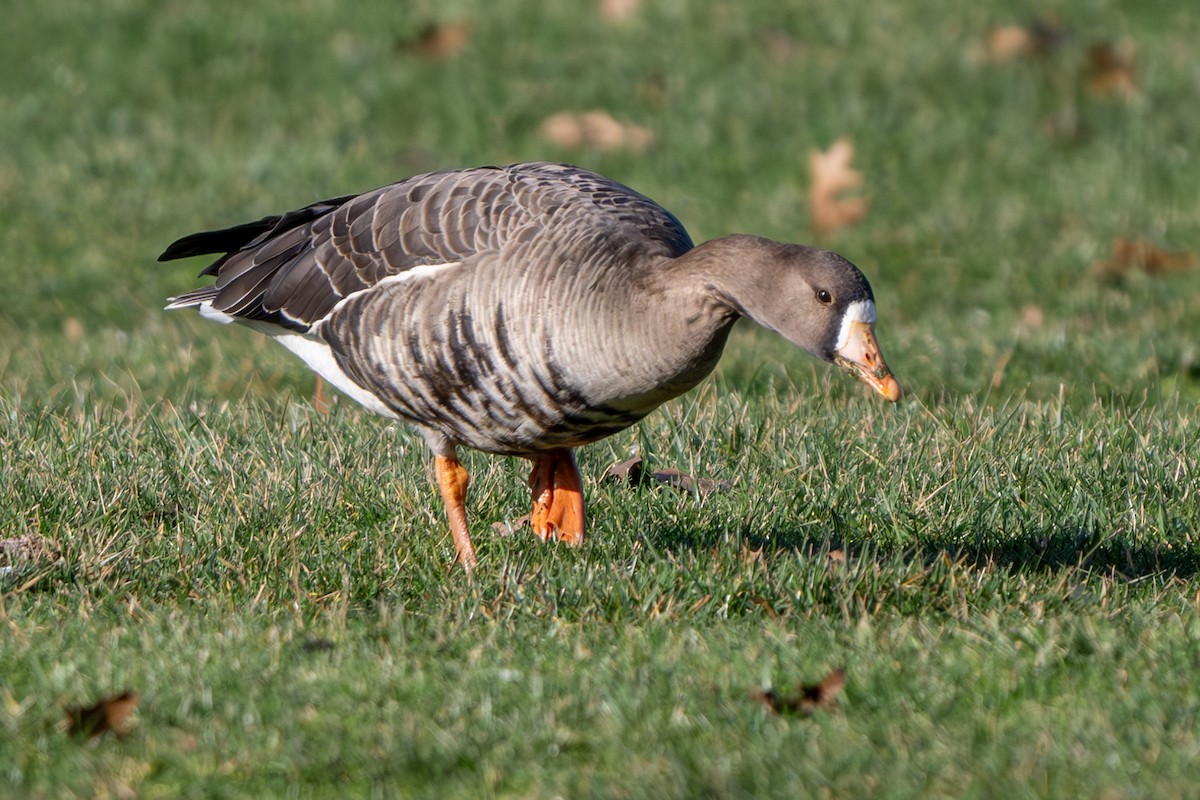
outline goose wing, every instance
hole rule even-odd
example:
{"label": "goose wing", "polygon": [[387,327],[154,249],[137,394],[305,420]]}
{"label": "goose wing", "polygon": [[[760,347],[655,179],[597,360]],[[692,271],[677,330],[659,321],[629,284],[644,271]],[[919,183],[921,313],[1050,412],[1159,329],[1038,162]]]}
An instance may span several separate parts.
{"label": "goose wing", "polygon": [[168,308],[207,307],[229,317],[272,324],[303,333],[319,322],[346,296],[372,288],[383,279],[422,266],[461,263],[482,252],[498,251],[515,241],[537,237],[543,247],[559,236],[573,248],[580,247],[581,229],[593,247],[601,240],[619,239],[622,249],[632,248],[650,255],[679,255],[693,246],[680,221],[653,201],[614,181],[570,165],[536,163],[440,172],[416,176],[366,193],[326,200],[283,214],[226,229],[193,234],[174,242],[158,259],[164,261],[204,254],[223,254],[200,274],[216,276],[215,284],[173,297]]}

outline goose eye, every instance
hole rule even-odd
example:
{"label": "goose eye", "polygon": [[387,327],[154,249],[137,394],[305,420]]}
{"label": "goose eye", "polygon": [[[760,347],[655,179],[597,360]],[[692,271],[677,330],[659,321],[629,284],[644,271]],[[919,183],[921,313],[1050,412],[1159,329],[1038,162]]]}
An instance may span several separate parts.
{"label": "goose eye", "polygon": [[816,291],[816,296],[819,302],[827,305],[833,303],[833,298],[829,291],[822,289]]}

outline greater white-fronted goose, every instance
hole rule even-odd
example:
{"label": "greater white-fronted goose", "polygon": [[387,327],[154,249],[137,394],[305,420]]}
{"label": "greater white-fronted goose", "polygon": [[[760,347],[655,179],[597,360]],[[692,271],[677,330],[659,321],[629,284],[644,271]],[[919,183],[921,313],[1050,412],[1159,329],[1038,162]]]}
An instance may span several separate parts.
{"label": "greater white-fronted goose", "polygon": [[469,476],[455,455],[458,445],[532,460],[533,530],[539,537],[580,544],[585,532],[583,487],[572,449],[629,427],[664,402],[691,389],[714,369],[734,321],[745,315],[823,360],[841,365],[892,402],[902,393],[876,346],[873,291],[859,269],[834,252],[747,235],[727,235],[696,246],[674,215],[626,186],[578,167],[544,162],[421,174],[361,195],[340,197],[232,228],[186,236],[169,246],[159,261],[205,254],[223,254],[200,274],[216,276],[215,284],[171,298],[168,309],[196,307],[205,318],[248,325],[272,336],[338,389],[376,413],[416,425],[435,454],[435,470],[460,563],[469,570],[476,562],[464,508]]}

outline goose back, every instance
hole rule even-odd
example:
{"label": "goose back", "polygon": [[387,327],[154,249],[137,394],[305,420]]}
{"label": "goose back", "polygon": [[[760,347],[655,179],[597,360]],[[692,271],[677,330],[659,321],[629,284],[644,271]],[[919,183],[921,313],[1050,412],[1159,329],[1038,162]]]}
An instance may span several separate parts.
{"label": "goose back", "polygon": [[534,163],[427,173],[368,192],[321,201],[298,210],[229,229],[200,233],[178,240],[158,258],[162,261],[209,253],[224,253],[200,274],[217,276],[214,284],[173,298],[171,308],[210,304],[213,310],[241,320],[259,321],[302,332],[323,320],[342,299],[420,266],[461,263],[482,254],[505,251],[528,262],[558,267],[568,258],[545,259],[546,252],[578,259],[603,255],[610,259],[680,255],[693,245],[683,225],[665,209],[630,188],[592,172],[566,164]]}

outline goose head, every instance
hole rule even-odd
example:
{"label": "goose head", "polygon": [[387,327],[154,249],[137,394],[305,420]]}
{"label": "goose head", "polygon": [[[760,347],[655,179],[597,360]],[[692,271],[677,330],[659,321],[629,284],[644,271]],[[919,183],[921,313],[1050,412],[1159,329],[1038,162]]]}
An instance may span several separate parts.
{"label": "goose head", "polygon": [[805,245],[780,243],[759,237],[736,235],[712,241],[722,253],[724,266],[712,287],[735,312],[773,331],[822,360],[839,366],[892,402],[900,398],[903,392],[884,360],[875,336],[876,311],[873,293],[867,279],[857,267],[837,253]]}

